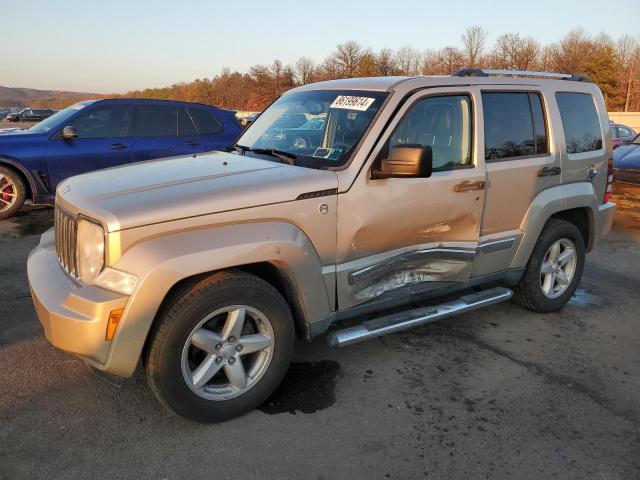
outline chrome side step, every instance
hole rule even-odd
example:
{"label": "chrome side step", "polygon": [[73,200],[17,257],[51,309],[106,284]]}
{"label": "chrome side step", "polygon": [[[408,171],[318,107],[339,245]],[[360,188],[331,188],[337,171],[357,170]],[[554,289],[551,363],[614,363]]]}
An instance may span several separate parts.
{"label": "chrome side step", "polygon": [[439,305],[424,307],[381,317],[367,321],[359,325],[332,332],[328,336],[329,346],[342,347],[372,338],[407,329],[442,319],[451,316],[485,307],[511,299],[514,294],[510,289],[499,287],[470,294]]}

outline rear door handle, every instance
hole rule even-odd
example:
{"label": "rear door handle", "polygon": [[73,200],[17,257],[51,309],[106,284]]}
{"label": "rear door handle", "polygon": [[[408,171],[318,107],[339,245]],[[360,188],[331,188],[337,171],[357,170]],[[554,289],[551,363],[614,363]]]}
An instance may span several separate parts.
{"label": "rear door handle", "polygon": [[544,167],[538,172],[538,176],[540,177],[553,176],[558,175],[562,172],[560,167]]}
{"label": "rear door handle", "polygon": [[186,145],[191,146],[198,146],[199,144],[199,142],[195,141],[188,141],[187,140]]}
{"label": "rear door handle", "polygon": [[117,150],[126,149],[127,147],[128,146],[122,143],[115,143],[111,145],[111,149],[113,150]]}
{"label": "rear door handle", "polygon": [[485,181],[478,181],[472,182],[468,181],[464,181],[454,186],[454,192],[461,192],[479,190],[485,190]]}

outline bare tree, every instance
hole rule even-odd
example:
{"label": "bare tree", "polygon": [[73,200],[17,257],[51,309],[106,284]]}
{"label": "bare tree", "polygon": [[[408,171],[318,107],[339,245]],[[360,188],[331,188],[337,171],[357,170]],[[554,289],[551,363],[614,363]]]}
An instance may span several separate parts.
{"label": "bare tree", "polygon": [[535,40],[529,37],[522,38],[518,33],[507,33],[497,38],[491,57],[490,61],[493,68],[517,70],[529,70],[533,69],[540,51],[540,46]]}
{"label": "bare tree", "polygon": [[376,59],[377,63],[378,69],[379,74],[383,76],[389,76],[394,74],[396,69],[396,62],[394,54],[392,50],[388,48],[382,48],[378,54]]}
{"label": "bare tree", "polygon": [[586,56],[590,54],[593,46],[591,40],[584,30],[580,28],[576,28],[568,33],[560,41],[549,46],[550,62],[550,66],[552,70],[574,73],[579,73],[583,72],[583,63]]}
{"label": "bare tree", "polygon": [[361,45],[354,41],[348,41],[338,45],[334,55],[336,63],[340,68],[342,72],[342,75],[348,78],[354,77],[361,57],[363,53],[363,49]]}
{"label": "bare tree", "polygon": [[297,60],[295,67],[296,79],[300,85],[304,85],[311,82],[315,80],[314,79],[316,68],[315,63],[309,58],[303,56]]}
{"label": "bare tree", "polygon": [[462,52],[458,49],[449,45],[437,52],[436,57],[439,67],[439,73],[444,74],[451,74],[463,67],[464,59]]}
{"label": "bare tree", "polygon": [[399,49],[396,55],[396,65],[398,72],[402,75],[416,76],[420,74],[421,68],[421,56],[420,51],[410,46],[406,46]]}
{"label": "bare tree", "polygon": [[342,77],[341,66],[337,60],[334,56],[328,56],[323,62],[319,70],[320,73],[319,78],[321,80],[329,80],[338,79]]}
{"label": "bare tree", "polygon": [[[624,112],[629,111],[632,104],[634,93],[640,93],[640,83],[636,78],[640,71],[640,38],[635,38],[629,35],[624,35],[618,39],[616,48],[620,65],[620,84],[623,89],[624,103]],[[638,103],[640,105],[640,98]]]}
{"label": "bare tree", "polygon": [[488,35],[488,32],[482,27],[478,25],[466,27],[465,31],[461,36],[463,47],[463,60],[466,67],[474,68],[480,66]]}

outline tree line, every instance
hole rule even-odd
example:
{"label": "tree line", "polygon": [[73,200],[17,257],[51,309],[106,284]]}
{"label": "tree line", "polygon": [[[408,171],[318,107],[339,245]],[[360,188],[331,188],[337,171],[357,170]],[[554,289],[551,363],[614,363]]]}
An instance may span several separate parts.
{"label": "tree line", "polygon": [[[397,49],[384,48],[376,52],[355,41],[350,41],[337,45],[336,50],[319,63],[304,55],[293,64],[284,64],[278,60],[269,65],[254,65],[245,73],[226,68],[211,78],[198,79],[189,83],[184,82],[163,88],[152,88],[129,92],[122,96],[180,100],[204,103],[230,109],[260,111],[284,92],[299,85],[320,81],[355,77],[401,75],[448,75],[463,67],[474,68],[549,71],[588,75],[602,89],[609,111],[640,111],[640,36],[623,35],[615,39],[607,34],[591,35],[579,28],[570,31],[559,41],[543,45],[534,38],[516,33],[507,33],[498,37],[491,46],[488,41],[488,33],[482,26],[468,26],[462,34],[459,46],[447,46],[438,50],[417,48],[408,46]],[[51,99],[41,102],[41,106],[62,107],[73,102]]]}

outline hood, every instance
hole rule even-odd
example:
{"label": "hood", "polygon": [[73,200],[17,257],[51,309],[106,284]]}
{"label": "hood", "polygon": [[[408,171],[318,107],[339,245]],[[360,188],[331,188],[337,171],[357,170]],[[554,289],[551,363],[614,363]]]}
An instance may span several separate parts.
{"label": "hood", "polygon": [[6,128],[0,129],[0,136],[19,135],[30,134],[34,134],[27,129],[23,129],[18,127],[13,127],[15,128]]}
{"label": "hood", "polygon": [[614,167],[618,169],[640,169],[640,145],[631,144],[621,146],[616,149],[613,154]]}
{"label": "hood", "polygon": [[334,172],[293,166],[230,153],[212,152],[195,156],[184,156],[138,163],[94,172],[67,179],[58,186],[56,200],[62,207],[76,214],[81,213],[102,221],[110,232],[151,224],[216,213],[296,200],[303,193],[337,188],[337,178]]}

